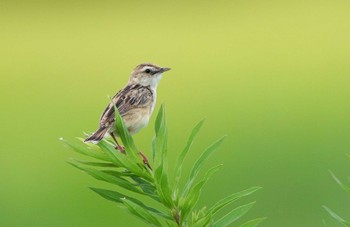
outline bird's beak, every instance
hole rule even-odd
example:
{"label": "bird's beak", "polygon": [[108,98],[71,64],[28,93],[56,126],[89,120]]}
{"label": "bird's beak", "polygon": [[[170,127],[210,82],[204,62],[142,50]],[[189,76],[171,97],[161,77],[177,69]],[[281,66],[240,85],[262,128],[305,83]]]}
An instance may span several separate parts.
{"label": "bird's beak", "polygon": [[160,72],[163,73],[161,72],[169,71],[171,69],[169,68],[163,67],[165,68],[160,68]]}

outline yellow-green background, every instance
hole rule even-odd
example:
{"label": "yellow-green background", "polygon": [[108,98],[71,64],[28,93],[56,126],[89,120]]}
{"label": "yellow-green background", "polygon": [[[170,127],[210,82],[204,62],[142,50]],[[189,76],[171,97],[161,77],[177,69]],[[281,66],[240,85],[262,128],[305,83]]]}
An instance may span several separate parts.
{"label": "yellow-green background", "polygon": [[[261,226],[322,226],[323,219],[331,226],[338,226],[320,206],[325,204],[350,220],[350,197],[331,179],[328,169],[333,170],[344,182],[350,173],[350,162],[346,157],[350,147],[350,1],[340,0],[279,1],[275,0],[191,1],[2,1],[0,3],[0,165],[0,226],[143,226],[141,222],[111,202],[104,200],[89,190],[88,186],[106,186],[64,163],[68,158],[79,156],[58,141],[58,137],[73,138],[96,129],[99,117],[108,100],[107,95],[112,95],[125,84],[133,67],[142,62],[151,62],[173,68],[164,77],[159,86],[156,112],[161,102],[166,104],[169,123],[170,139],[169,143],[170,162],[176,158],[192,126],[203,117],[208,118],[186,165],[190,166],[203,148],[221,135],[228,134],[224,144],[207,166],[223,162],[224,167],[207,185],[200,203],[210,205],[227,194],[256,185],[264,188],[236,205],[256,200],[258,204],[243,218],[268,217]],[[151,125],[135,136],[136,143],[146,154],[150,154],[150,145],[153,134],[153,116]]]}

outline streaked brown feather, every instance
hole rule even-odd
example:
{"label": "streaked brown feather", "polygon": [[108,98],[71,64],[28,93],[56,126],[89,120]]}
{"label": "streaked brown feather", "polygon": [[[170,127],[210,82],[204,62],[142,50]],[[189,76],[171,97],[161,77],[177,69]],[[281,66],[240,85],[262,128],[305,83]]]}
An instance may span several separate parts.
{"label": "streaked brown feather", "polygon": [[154,99],[152,90],[148,87],[143,86],[139,84],[131,84],[133,85],[128,85],[123,89],[118,92],[112,99],[112,102],[107,106],[100,119],[100,127],[109,127],[113,125],[115,115],[114,106],[115,104],[121,116],[124,117],[130,111],[136,108],[149,107]]}

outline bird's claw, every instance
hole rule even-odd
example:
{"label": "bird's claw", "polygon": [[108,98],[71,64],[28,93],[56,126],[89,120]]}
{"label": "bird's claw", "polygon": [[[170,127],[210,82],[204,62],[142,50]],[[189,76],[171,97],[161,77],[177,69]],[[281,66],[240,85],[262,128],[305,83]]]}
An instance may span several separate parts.
{"label": "bird's claw", "polygon": [[152,169],[147,158],[143,153],[142,151],[139,151],[139,153],[141,156],[143,160],[143,162],[151,171]]}
{"label": "bird's claw", "polygon": [[125,147],[122,146],[118,144],[115,146],[115,149],[119,150],[121,153],[125,154]]}
{"label": "bird's claw", "polygon": [[[147,158],[143,153],[142,151],[139,151],[139,153],[141,156],[143,160],[144,165],[146,165],[151,171],[152,169]],[[120,145],[118,143],[115,147],[115,149],[119,150],[121,153],[126,154],[125,149],[126,148]]]}

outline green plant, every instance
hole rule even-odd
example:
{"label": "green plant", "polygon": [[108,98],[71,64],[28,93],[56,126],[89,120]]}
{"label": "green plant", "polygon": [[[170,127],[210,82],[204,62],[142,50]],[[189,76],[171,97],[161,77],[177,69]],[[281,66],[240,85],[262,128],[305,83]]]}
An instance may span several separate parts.
{"label": "green plant", "polygon": [[[218,171],[221,165],[214,166],[205,173],[204,178],[199,179],[199,174],[203,169],[204,162],[217,150],[224,138],[220,138],[207,148],[197,160],[183,186],[180,184],[183,162],[190,149],[195,138],[203,124],[203,120],[196,125],[189,136],[188,140],[177,161],[176,166],[175,177],[171,178],[168,170],[167,155],[167,122],[164,108],[162,105],[156,118],[155,127],[155,136],[152,142],[152,161],[150,161],[153,170],[145,166],[134,143],[133,139],[129,134],[125,127],[122,119],[117,110],[115,115],[116,129],[125,147],[126,154],[116,151],[112,142],[105,139],[98,144],[73,143],[62,139],[65,143],[76,151],[99,161],[85,161],[73,159],[70,164],[95,178],[118,186],[129,193],[125,194],[120,192],[97,188],[90,188],[95,192],[107,199],[123,205],[131,213],[152,226],[196,226],[200,227],[207,226],[227,226],[241,217],[253,206],[254,202],[236,208],[222,217],[217,217],[220,210],[231,203],[260,189],[259,187],[252,187],[246,190],[232,194],[221,200],[209,208],[197,208],[196,205],[204,185],[213,174]],[[242,227],[252,227],[258,225],[264,218],[247,221]],[[147,205],[143,200],[149,201]]]}
{"label": "green plant", "polygon": [[[346,226],[350,226],[350,222],[345,220],[332,210],[326,206],[323,206],[326,211],[336,220],[342,224]],[[350,193],[350,187],[341,182],[335,175],[332,171],[329,171],[331,175],[336,182],[341,188]],[[349,157],[350,159],[350,156]]]}

